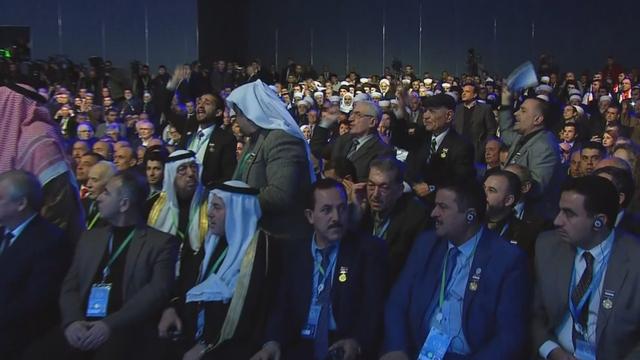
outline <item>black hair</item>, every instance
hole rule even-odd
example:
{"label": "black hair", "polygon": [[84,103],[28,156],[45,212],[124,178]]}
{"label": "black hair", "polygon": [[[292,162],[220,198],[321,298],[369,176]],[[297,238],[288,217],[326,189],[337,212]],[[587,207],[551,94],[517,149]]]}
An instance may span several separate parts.
{"label": "black hair", "polygon": [[381,156],[371,161],[370,166],[369,164],[370,169],[375,168],[385,173],[393,173],[393,177],[396,183],[402,184],[404,180],[406,168],[405,164],[394,157],[390,156]]}
{"label": "black hair", "polygon": [[491,176],[496,176],[505,178],[507,181],[507,193],[514,196],[514,205],[520,200],[521,196],[521,182],[518,176],[514,173],[510,171],[503,170],[496,168],[488,171],[485,180]]}
{"label": "black hair", "polygon": [[618,201],[618,193],[612,182],[600,176],[588,175],[577,178],[568,178],[562,187],[562,192],[574,192],[584,197],[584,208],[589,216],[593,216],[601,213],[607,215],[607,225],[610,229],[614,227],[619,208]]}
{"label": "black hair", "polygon": [[459,212],[463,213],[472,208],[476,211],[476,219],[480,222],[484,221],[486,210],[486,194],[482,185],[473,179],[460,179],[442,187],[438,190],[449,190],[456,194],[456,202]]}
{"label": "black hair", "polygon": [[602,144],[598,142],[592,141],[591,141],[584,144],[583,145],[581,151],[588,149],[597,150],[600,154],[603,158],[606,154],[606,150]]}
{"label": "black hair", "polygon": [[307,208],[312,210],[315,208],[316,198],[316,190],[325,190],[335,188],[339,190],[344,197],[346,203],[348,196],[346,190],[343,184],[335,180],[331,179],[320,179],[313,183],[308,195],[307,202]]}

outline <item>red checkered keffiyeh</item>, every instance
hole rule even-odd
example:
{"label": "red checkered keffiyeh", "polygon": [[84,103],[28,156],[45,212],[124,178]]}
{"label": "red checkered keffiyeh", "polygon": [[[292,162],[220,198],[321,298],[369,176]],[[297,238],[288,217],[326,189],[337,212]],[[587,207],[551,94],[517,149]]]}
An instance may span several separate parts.
{"label": "red checkered keffiyeh", "polygon": [[0,173],[14,169],[21,169],[35,174],[43,185],[57,176],[71,169],[70,164],[63,148],[63,143],[55,124],[50,118],[49,112],[44,106],[40,106],[34,99],[24,96],[14,89],[16,85],[9,87],[0,87],[0,143],[2,147],[0,154]]}

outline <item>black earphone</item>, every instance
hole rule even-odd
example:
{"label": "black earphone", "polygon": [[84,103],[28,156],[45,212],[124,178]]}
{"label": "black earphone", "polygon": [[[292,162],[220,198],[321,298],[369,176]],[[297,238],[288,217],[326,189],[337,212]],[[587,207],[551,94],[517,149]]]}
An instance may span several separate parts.
{"label": "black earphone", "polygon": [[474,210],[468,210],[466,213],[466,220],[469,224],[473,222],[476,218],[476,214]]}
{"label": "black earphone", "polygon": [[600,230],[604,225],[604,219],[601,217],[603,216],[597,216],[594,221],[593,226],[595,230]]}

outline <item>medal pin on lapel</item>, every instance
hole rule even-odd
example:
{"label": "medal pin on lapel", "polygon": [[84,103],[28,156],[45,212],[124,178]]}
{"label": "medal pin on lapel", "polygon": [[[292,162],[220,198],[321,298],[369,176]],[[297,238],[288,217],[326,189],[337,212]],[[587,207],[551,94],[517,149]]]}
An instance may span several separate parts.
{"label": "medal pin on lapel", "polygon": [[341,267],[339,272],[340,272],[338,279],[339,282],[343,283],[347,281],[347,276],[348,268],[346,267]]}

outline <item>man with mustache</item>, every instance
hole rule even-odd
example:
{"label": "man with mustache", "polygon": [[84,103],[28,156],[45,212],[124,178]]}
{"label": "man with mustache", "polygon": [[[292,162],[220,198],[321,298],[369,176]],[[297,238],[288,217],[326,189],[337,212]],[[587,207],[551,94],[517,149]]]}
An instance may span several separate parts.
{"label": "man with mustache", "polygon": [[381,325],[381,316],[386,286],[386,254],[383,243],[378,239],[367,237],[359,237],[347,232],[348,216],[347,194],[343,185],[332,179],[321,179],[312,186],[305,214],[314,231],[305,238],[290,243],[289,253],[285,254],[279,290],[271,307],[265,338],[267,342],[251,360],[320,359],[353,359],[357,358],[370,359],[377,355],[375,344]]}
{"label": "man with mustache", "polygon": [[199,165],[193,152],[184,150],[177,150],[168,157],[164,171],[162,191],[153,205],[148,217],[148,224],[154,228],[177,236],[180,241],[178,260],[176,267],[177,281],[175,294],[183,294],[192,286],[198,274],[200,261],[202,256],[201,248],[208,228],[207,211],[207,193],[199,180]]}
{"label": "man with mustache", "polygon": [[385,336],[382,360],[436,359],[524,359],[526,354],[529,306],[529,280],[526,257],[518,247],[512,245],[481,225],[485,215],[486,196],[481,186],[473,180],[441,187],[435,195],[435,207],[431,214],[435,222],[435,230],[422,233],[415,241],[402,273],[392,289],[385,310]]}
{"label": "man with mustache", "polygon": [[543,359],[628,359],[637,358],[640,347],[640,324],[637,320],[640,316],[640,303],[636,301],[640,278],[640,267],[637,260],[640,256],[640,243],[636,237],[614,226],[620,203],[615,186],[608,179],[598,176],[588,175],[583,177],[569,180],[563,187],[559,203],[560,211],[554,221],[556,231],[543,233],[537,238],[535,264],[536,278],[532,325],[533,349]]}

